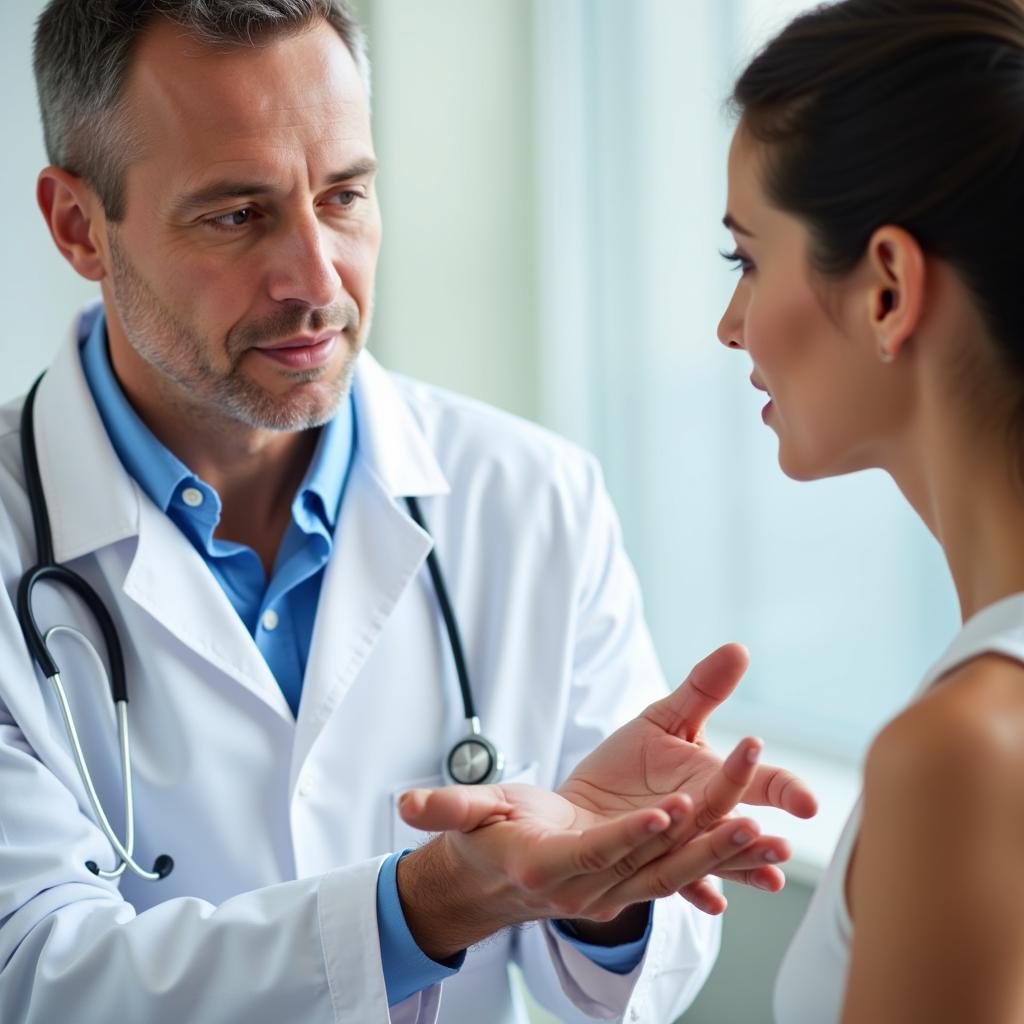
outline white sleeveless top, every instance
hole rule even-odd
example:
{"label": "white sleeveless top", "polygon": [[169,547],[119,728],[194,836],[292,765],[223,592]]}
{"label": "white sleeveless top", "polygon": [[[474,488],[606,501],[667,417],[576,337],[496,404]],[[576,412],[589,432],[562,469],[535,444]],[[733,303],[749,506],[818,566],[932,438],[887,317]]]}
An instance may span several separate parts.
{"label": "white sleeveless top", "polygon": [[[774,1011],[776,1024],[836,1024],[840,1021],[849,960],[852,925],[845,898],[845,882],[850,856],[860,826],[862,801],[858,799],[839,841],[831,862],[814,894],[805,916],[783,960],[775,988]],[[1023,592],[1001,600],[977,613],[965,624],[941,658],[932,666],[915,695],[915,700],[944,675],[972,658],[985,653],[998,653],[1024,663],[1024,596]]]}

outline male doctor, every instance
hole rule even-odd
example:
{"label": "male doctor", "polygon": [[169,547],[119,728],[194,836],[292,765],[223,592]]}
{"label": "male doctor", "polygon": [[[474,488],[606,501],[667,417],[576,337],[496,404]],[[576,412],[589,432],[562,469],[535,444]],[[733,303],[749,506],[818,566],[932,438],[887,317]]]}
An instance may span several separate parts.
{"label": "male doctor", "polygon": [[[77,273],[99,284],[103,302],[84,311],[39,387],[31,417],[56,558],[91,583],[109,610],[124,649],[130,702],[135,857],[145,865],[168,853],[174,869],[160,880],[103,876],[120,862],[92,810],[53,691],[31,660],[17,612],[18,582],[39,557],[25,481],[20,402],[0,412],[0,1021],[285,1023],[523,1021],[506,969],[518,961],[536,997],[562,1019],[671,1020],[688,1005],[714,960],[722,899],[710,872],[777,890],[786,844],[729,813],[740,798],[810,815],[814,798],[786,772],[757,765],[758,741],[746,739],[722,762],[703,745],[701,725],[746,669],[742,648],[716,651],[668,698],[642,620],[637,587],[594,461],[549,434],[468,400],[386,374],[365,351],[380,234],[362,33],[340,0],[51,0],[37,28],[36,69],[49,156],[37,197],[55,244]],[[85,756],[115,833],[127,831],[115,717],[104,678],[82,638],[65,631],[51,637]],[[468,730],[435,590],[423,563],[433,547],[448,578],[482,727],[508,761],[496,784],[439,788],[443,755]],[[39,585],[31,608],[42,629],[68,625],[105,650],[95,618],[68,588]],[[428,531],[412,519],[406,497],[418,497]]]}

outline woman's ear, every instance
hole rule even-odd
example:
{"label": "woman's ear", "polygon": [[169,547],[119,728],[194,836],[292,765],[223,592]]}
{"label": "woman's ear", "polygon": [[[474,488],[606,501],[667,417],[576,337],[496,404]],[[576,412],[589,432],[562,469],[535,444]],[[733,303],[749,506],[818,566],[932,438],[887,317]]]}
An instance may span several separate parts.
{"label": "woman's ear", "polygon": [[62,255],[81,276],[91,281],[101,281],[106,275],[107,271],[98,240],[104,236],[105,218],[99,198],[82,179],[62,169],[50,166],[40,172],[37,182],[37,201],[55,244]]}
{"label": "woman's ear", "polygon": [[896,360],[920,323],[924,297],[926,266],[923,252],[917,240],[906,230],[893,226],[883,226],[875,231],[868,244],[867,257],[869,271],[868,308],[871,329],[876,342],[879,357],[884,363]]}

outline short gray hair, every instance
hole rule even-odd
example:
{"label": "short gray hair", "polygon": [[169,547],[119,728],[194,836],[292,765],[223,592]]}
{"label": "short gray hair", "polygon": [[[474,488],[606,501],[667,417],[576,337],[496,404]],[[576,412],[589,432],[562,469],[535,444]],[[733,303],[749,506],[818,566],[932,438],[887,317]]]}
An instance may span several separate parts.
{"label": "short gray hair", "polygon": [[96,192],[110,221],[120,221],[124,214],[124,175],[130,149],[130,127],[124,114],[124,87],[136,45],[151,21],[162,15],[201,41],[215,45],[254,45],[263,38],[299,32],[322,17],[337,31],[353,58],[369,94],[369,64],[365,35],[345,0],[50,0],[38,21],[35,34],[34,65],[48,160],[85,180]]}

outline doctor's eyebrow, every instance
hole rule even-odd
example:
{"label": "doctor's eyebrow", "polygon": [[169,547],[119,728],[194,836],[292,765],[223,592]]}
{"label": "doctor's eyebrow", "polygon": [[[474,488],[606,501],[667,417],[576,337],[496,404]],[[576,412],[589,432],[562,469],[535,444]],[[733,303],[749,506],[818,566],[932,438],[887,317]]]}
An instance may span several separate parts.
{"label": "doctor's eyebrow", "polygon": [[[171,212],[176,217],[183,218],[223,201],[270,194],[278,191],[277,187],[269,182],[254,180],[221,179],[204,186],[200,189],[180,197],[173,202]],[[374,174],[377,169],[377,161],[371,158],[357,161],[343,170],[331,173],[324,181],[327,187]]]}
{"label": "doctor's eyebrow", "polygon": [[726,213],[722,221],[723,225],[731,231],[737,234],[741,234],[751,238],[755,237],[751,231],[741,226],[731,214]]}

